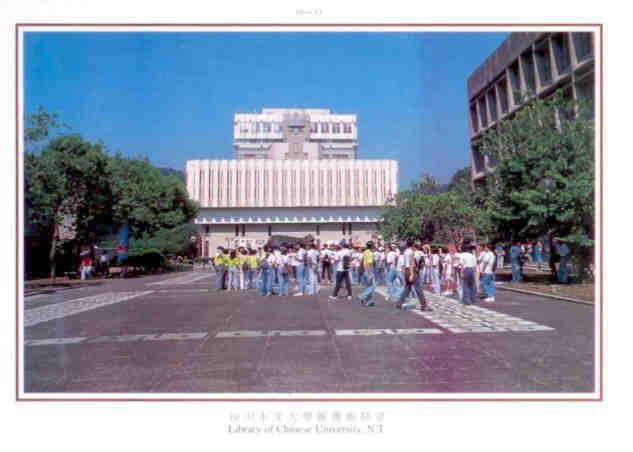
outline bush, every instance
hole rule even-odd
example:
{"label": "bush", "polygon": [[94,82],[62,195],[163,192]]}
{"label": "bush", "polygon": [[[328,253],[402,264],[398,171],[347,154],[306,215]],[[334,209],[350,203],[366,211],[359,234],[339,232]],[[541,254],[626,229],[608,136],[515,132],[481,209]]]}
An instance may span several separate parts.
{"label": "bush", "polygon": [[145,272],[154,272],[166,264],[166,259],[160,251],[154,248],[148,249],[137,249],[130,251],[128,258],[125,260],[124,264],[135,267],[142,267]]}

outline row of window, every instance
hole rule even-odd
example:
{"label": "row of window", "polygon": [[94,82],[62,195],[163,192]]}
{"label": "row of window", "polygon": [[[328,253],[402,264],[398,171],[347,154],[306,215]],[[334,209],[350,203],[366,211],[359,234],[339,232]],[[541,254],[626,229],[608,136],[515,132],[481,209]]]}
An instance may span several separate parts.
{"label": "row of window", "polygon": [[[246,225],[242,224],[238,224],[240,225],[235,225],[235,235],[236,237],[240,236],[244,237],[246,230]],[[350,235],[352,234],[352,223],[342,223],[342,234],[345,235],[347,234]],[[267,233],[268,237],[272,236],[272,224],[267,224]],[[320,225],[316,223],[315,231],[316,237],[320,237]],[[206,226],[205,231],[209,235],[209,228],[210,227]],[[208,243],[205,244],[208,246]]]}
{"label": "row of window", "polygon": [[[344,122],[314,122],[310,124],[310,133],[316,133],[351,134],[352,132],[352,124]],[[281,123],[277,122],[239,122],[239,131],[241,134],[248,133],[280,133],[282,129]]]}
{"label": "row of window", "polygon": [[495,122],[509,111],[511,105],[517,108],[522,102],[522,97],[528,93],[536,93],[546,88],[552,84],[555,77],[565,75],[571,71],[572,63],[572,50],[575,57],[575,64],[581,63],[593,57],[593,42],[592,33],[586,32],[577,33],[561,33],[553,34],[536,43],[525,51],[513,62],[507,68],[493,85],[476,100],[472,102],[470,107],[471,125],[473,133],[485,128],[491,123]]}

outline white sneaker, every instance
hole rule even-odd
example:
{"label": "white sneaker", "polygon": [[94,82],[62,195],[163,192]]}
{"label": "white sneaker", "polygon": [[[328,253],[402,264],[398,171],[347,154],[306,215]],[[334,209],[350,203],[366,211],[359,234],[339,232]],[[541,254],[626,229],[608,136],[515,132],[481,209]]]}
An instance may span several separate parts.
{"label": "white sneaker", "polygon": [[484,300],[486,303],[490,303],[495,301],[495,298],[493,297],[489,297]]}
{"label": "white sneaker", "polygon": [[296,297],[297,296],[302,296],[305,294],[301,293],[295,293],[297,294],[292,295]]}

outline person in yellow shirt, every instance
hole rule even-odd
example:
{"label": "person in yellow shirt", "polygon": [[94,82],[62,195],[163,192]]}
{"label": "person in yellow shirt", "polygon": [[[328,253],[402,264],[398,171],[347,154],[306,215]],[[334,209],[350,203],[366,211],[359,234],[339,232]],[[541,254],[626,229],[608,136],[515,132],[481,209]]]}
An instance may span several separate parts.
{"label": "person in yellow shirt", "polygon": [[372,298],[373,293],[375,289],[374,269],[373,262],[374,244],[370,240],[366,245],[365,249],[362,254],[361,261],[362,274],[361,275],[361,282],[365,288],[359,296],[362,306],[369,307],[376,305]]}
{"label": "person in yellow shirt", "polygon": [[225,283],[226,269],[227,257],[223,248],[218,246],[217,253],[213,261],[214,266],[216,274],[215,286],[215,290],[222,290],[226,288]]}
{"label": "person in yellow shirt", "polygon": [[235,250],[231,250],[227,261],[228,273],[229,273],[228,290],[238,290],[238,271],[239,261],[237,253]]}
{"label": "person in yellow shirt", "polygon": [[246,258],[247,268],[246,272],[247,280],[247,289],[252,289],[256,287],[256,283],[255,283],[258,266],[258,258],[254,249],[250,249]]}

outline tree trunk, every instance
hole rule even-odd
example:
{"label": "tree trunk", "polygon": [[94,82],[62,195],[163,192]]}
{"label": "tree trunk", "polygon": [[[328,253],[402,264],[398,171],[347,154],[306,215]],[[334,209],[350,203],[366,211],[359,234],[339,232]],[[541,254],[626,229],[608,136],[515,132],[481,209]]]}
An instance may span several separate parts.
{"label": "tree trunk", "polygon": [[56,275],[56,263],[55,259],[56,243],[56,237],[55,228],[51,237],[49,252],[50,278],[54,284]]}

